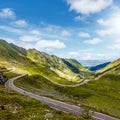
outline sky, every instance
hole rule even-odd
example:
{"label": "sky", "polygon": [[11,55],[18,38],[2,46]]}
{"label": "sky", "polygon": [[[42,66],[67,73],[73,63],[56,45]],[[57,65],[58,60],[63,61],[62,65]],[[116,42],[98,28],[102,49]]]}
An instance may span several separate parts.
{"label": "sky", "polygon": [[14,43],[14,44],[27,49],[34,48],[41,51],[45,52],[49,54],[53,54],[63,58],[71,58],[79,60],[112,60],[120,58],[120,0],[0,0],[0,39],[3,39],[10,43]]}

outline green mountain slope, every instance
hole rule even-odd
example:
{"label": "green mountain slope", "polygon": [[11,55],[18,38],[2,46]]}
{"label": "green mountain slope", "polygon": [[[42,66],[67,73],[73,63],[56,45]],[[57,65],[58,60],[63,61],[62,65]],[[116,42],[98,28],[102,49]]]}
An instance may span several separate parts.
{"label": "green mountain slope", "polygon": [[46,79],[41,76],[30,76],[20,81],[15,81],[15,84],[19,87],[26,90],[39,95],[45,96],[63,101],[74,104],[79,105],[82,107],[86,106],[88,108],[114,116],[119,117],[120,119],[120,103],[119,105],[120,99],[120,75],[104,75],[103,77],[96,81],[91,81],[81,86],[72,88],[66,87],[61,87],[50,82],[51,81],[46,81]]}
{"label": "green mountain slope", "polygon": [[63,59],[63,61],[73,72],[77,73],[84,72],[88,72],[88,69],[82,66],[77,60],[73,59]]}
{"label": "green mountain slope", "polygon": [[109,64],[104,68],[100,70],[96,71],[96,74],[108,74],[106,73],[111,74],[120,74],[120,59],[119,59],[115,61],[110,63],[111,64]]}
{"label": "green mountain slope", "polygon": [[[55,120],[64,120],[68,119],[73,120],[86,120],[77,116],[68,114],[69,113],[64,113],[60,111],[54,110],[49,107],[41,102],[25,96],[8,89],[3,86],[5,85],[0,85],[0,120],[44,120],[48,119]],[[10,79],[12,77],[18,76],[15,74],[11,73],[7,73],[6,76]],[[48,117],[51,116],[50,118]]]}
{"label": "green mountain slope", "polygon": [[[13,44],[10,44],[3,40],[0,40],[0,64],[6,67],[6,65],[9,69],[9,67],[13,67],[16,68],[16,72],[20,72],[25,73],[25,72],[29,74],[39,74],[43,76],[46,76],[58,82],[65,84],[74,84],[74,83],[82,81],[80,72],[86,70],[85,68],[81,66],[82,65],[76,62],[77,61],[72,61],[72,68],[71,68],[64,62],[66,61],[56,56],[51,55],[53,56],[47,54],[43,52],[40,52],[34,49],[26,50],[23,48],[17,46]],[[79,70],[79,72],[76,72],[72,70],[75,68]]]}
{"label": "green mountain slope", "polygon": [[23,54],[22,50],[20,50],[20,48],[14,45],[10,44],[3,40],[0,40],[0,58],[5,59],[11,60],[12,59],[16,59],[18,62],[21,58],[25,58]]}
{"label": "green mountain slope", "polygon": [[67,59],[62,59],[58,57],[53,55],[49,55],[43,52],[40,52],[34,49],[31,49],[27,51],[28,58],[40,65],[43,65],[48,67],[53,71],[60,76],[69,80],[79,80],[79,79],[81,76],[81,72],[85,72],[88,71],[88,70],[75,60]]}

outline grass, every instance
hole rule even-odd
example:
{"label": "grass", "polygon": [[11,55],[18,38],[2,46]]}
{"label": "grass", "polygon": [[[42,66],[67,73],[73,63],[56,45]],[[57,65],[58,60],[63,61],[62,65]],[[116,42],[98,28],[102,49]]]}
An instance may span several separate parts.
{"label": "grass", "polygon": [[110,73],[112,74],[115,70],[116,71],[117,68],[120,72],[120,59],[117,60],[109,64],[105,67],[97,71],[96,70],[96,74]]}
{"label": "grass", "polygon": [[[83,120],[85,119],[66,113],[64,113],[60,111],[54,110],[50,108],[46,105],[42,103],[41,102],[30,98],[19,94],[11,90],[7,89],[2,85],[0,85],[0,120],[32,120],[47,120],[45,119],[52,120]],[[11,73],[10,73],[11,75],[13,74]],[[15,76],[15,74],[12,75]]]}
{"label": "grass", "polygon": [[16,73],[11,72],[13,73],[9,72],[8,73],[4,73],[5,76],[7,76],[7,78],[10,78],[8,79],[21,75]]}
{"label": "grass", "polygon": [[[75,74],[71,71],[75,71],[77,72],[79,71],[75,68],[77,67],[78,69],[78,65],[77,63],[73,63],[73,61],[68,61],[67,64],[71,69],[66,68],[66,65],[60,63],[59,65],[58,61],[59,61],[57,57],[53,56],[51,60],[49,62],[49,57],[45,54],[42,55],[46,57],[41,57],[40,59],[47,57],[46,61],[44,62],[47,64],[43,64],[44,60],[39,63],[39,59],[38,58],[38,62],[31,59],[27,55],[26,51],[17,46],[13,45],[12,46],[4,41],[0,41],[0,66],[10,68],[15,67],[16,69],[16,73],[10,73],[6,74],[9,78],[17,76],[19,74],[23,73],[27,73],[32,76],[25,78],[21,81],[16,81],[15,84],[24,89],[40,95],[46,96],[63,101],[70,102],[76,104],[78,104],[84,107],[88,107],[88,108],[112,115],[120,118],[120,83],[120,59],[110,64],[105,68],[101,70],[96,72],[96,75],[107,73],[107,74],[97,81],[92,81],[85,85],[79,86],[81,87],[71,88],[60,87],[58,86],[53,84],[41,76],[46,76],[55,81],[62,84],[76,84],[78,79],[73,79],[76,81],[73,81],[73,82],[61,77],[55,72],[51,70],[49,65],[52,65],[52,67],[56,68],[66,74],[71,76],[72,78]],[[66,120],[73,119],[83,119],[72,115],[62,113],[58,111],[55,111],[49,108],[48,106],[44,105],[40,102],[21,95],[9,90],[5,89],[4,86],[0,85],[0,113],[1,117],[0,119],[13,119],[11,120],[18,119],[36,119],[42,119],[42,120],[46,119],[44,114],[51,113],[55,116],[51,119],[63,119],[61,120],[68,119]],[[93,73],[89,73],[89,72],[85,75],[89,78],[93,79],[94,77]],[[82,66],[79,65],[80,70]],[[76,77],[80,79],[80,76]],[[16,110],[17,108],[17,112],[15,115]],[[93,74],[91,75],[89,77],[89,74]]]}
{"label": "grass", "polygon": [[[29,75],[33,75],[38,74],[44,76],[46,76],[55,81],[62,84],[69,84],[67,85],[75,84],[82,81],[83,80],[81,76],[81,70],[86,72],[87,69],[77,62],[78,61],[73,60],[69,60],[69,64],[65,64],[62,59],[56,56],[52,56],[42,52],[40,52],[34,49],[28,50],[26,50],[22,48],[12,44],[10,44],[3,40],[0,40],[0,65],[4,67],[11,68],[13,67],[16,68],[16,73],[20,74],[23,73],[28,73]],[[77,68],[79,68],[78,73],[75,73],[75,72]]]}
{"label": "grass", "polygon": [[46,76],[55,81],[56,82],[60,83],[61,84],[73,85],[78,83],[79,82],[83,80],[81,79],[77,81],[67,80],[66,79],[61,77],[54,72],[50,70],[47,66],[42,66],[38,65],[35,63],[34,62],[30,63],[26,61],[26,62],[22,64],[23,63],[19,63],[15,64],[11,62],[10,62],[5,61],[4,63],[4,60],[0,60],[0,65],[4,67],[8,66],[7,67],[8,69],[12,69],[12,67],[15,67],[16,68],[15,72],[18,74],[27,73],[30,75],[39,75]]}
{"label": "grass", "polygon": [[109,74],[104,76],[99,80],[97,81],[92,81],[87,84],[83,85],[79,87],[74,88],[70,88],[60,87],[53,84],[48,81],[41,76],[31,76],[20,81],[15,81],[16,85],[26,90],[31,91],[34,93],[41,95],[52,97],[52,98],[61,100],[62,101],[70,102],[75,104],[79,104],[82,106],[86,106],[91,109],[102,112],[108,114],[112,116],[118,117],[120,118],[120,96],[120,75]]}

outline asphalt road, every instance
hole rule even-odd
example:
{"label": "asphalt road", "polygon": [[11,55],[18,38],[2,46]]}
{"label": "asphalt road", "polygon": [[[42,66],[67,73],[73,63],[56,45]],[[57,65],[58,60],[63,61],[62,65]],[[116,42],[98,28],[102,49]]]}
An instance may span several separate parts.
{"label": "asphalt road", "polygon": [[[73,105],[66,103],[56,100],[54,100],[50,98],[45,97],[34,94],[30,92],[28,92],[15,86],[13,82],[14,82],[14,81],[26,76],[26,74],[19,76],[11,79],[6,82],[5,85],[6,88],[11,89],[26,96],[28,96],[37,100],[41,101],[46,104],[50,106],[50,107],[54,109],[59,110],[66,112],[71,113],[75,115],[79,115],[78,116],[82,115],[83,111],[84,111],[83,108],[79,107],[80,106]],[[94,112],[92,116],[95,120],[120,120],[120,119],[115,118],[104,114],[103,113],[95,112]],[[89,112],[92,113],[92,111]]]}
{"label": "asphalt road", "polygon": [[89,79],[88,81],[87,79],[77,84],[73,85],[66,85],[58,83],[53,80],[52,80],[49,78],[45,76],[43,76],[44,78],[56,85],[63,87],[77,87],[82,85],[88,83]]}

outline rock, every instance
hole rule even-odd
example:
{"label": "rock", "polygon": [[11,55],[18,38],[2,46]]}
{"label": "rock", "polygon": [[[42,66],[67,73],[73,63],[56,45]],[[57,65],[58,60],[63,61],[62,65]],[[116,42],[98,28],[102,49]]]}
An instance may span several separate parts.
{"label": "rock", "polygon": [[0,106],[0,110],[5,110],[5,107],[4,106]]}
{"label": "rock", "polygon": [[19,112],[15,109],[16,110],[12,111],[13,114],[17,114]]}
{"label": "rock", "polygon": [[47,113],[45,116],[46,119],[53,118],[53,114],[51,113]]}
{"label": "rock", "polygon": [[6,76],[1,73],[3,72],[0,72],[0,84],[2,84],[7,81],[7,77]]}

